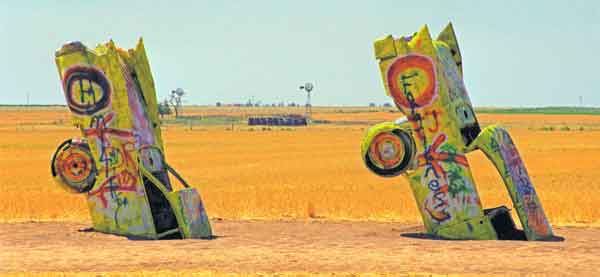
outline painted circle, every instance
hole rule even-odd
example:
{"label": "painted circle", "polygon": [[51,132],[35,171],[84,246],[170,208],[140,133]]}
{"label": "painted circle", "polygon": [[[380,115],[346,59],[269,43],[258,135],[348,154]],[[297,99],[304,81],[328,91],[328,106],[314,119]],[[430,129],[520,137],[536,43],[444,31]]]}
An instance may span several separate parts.
{"label": "painted circle", "polygon": [[79,142],[76,143],[69,141],[58,148],[54,156],[52,163],[53,174],[60,179],[59,183],[62,187],[71,192],[80,193],[90,191],[95,182],[97,173],[97,170],[94,159],[86,142]]}
{"label": "painted circle", "polygon": [[435,67],[430,57],[420,55],[412,54],[397,59],[389,66],[387,73],[387,81],[390,92],[396,104],[402,107],[410,109],[423,107],[429,105],[437,94],[436,74]]}
{"label": "painted circle", "polygon": [[110,83],[104,74],[100,70],[93,67],[83,66],[75,66],[68,69],[64,76],[64,88],[69,108],[75,113],[85,115],[91,115],[104,108],[108,105],[110,99],[111,91]]}
{"label": "painted circle", "polygon": [[72,182],[81,182],[85,180],[91,173],[91,163],[88,158],[84,154],[76,150],[72,150],[68,152],[63,152],[59,157],[60,164],[59,170],[65,178]]}
{"label": "painted circle", "polygon": [[401,174],[407,170],[414,157],[415,149],[414,140],[408,132],[399,129],[379,133],[372,139],[368,149],[364,156],[364,160],[368,168],[376,174],[383,177],[392,177]]}
{"label": "painted circle", "polygon": [[383,169],[387,169],[396,167],[402,160],[405,154],[404,152],[403,143],[400,138],[392,133],[379,133],[373,140],[369,148],[368,154],[375,165]]}

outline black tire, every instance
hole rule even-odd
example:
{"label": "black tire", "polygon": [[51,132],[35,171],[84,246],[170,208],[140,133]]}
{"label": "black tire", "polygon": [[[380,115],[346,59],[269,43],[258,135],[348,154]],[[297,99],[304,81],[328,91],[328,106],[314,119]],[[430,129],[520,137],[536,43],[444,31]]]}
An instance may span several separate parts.
{"label": "black tire", "polygon": [[[59,145],[52,157],[51,164],[51,173],[60,184],[64,188],[70,192],[77,193],[84,193],[90,191],[93,187],[96,181],[97,169],[94,158],[87,143],[83,141],[79,142],[75,142],[70,138]],[[80,166],[88,173],[78,180],[71,179],[64,171],[65,167],[59,168],[65,161],[63,155],[69,155],[65,152],[74,150],[79,151],[79,154],[84,156],[85,160],[72,163],[69,164],[73,170]]]}
{"label": "black tire", "polygon": [[380,176],[385,177],[394,177],[399,175],[403,173],[407,170],[409,165],[411,161],[414,156],[416,150],[414,146],[414,141],[411,135],[404,131],[398,129],[391,132],[391,133],[397,136],[402,142],[405,154],[401,162],[396,166],[392,168],[386,169],[377,166],[371,159],[369,155],[369,151],[365,152],[364,160],[366,165],[371,171]]}

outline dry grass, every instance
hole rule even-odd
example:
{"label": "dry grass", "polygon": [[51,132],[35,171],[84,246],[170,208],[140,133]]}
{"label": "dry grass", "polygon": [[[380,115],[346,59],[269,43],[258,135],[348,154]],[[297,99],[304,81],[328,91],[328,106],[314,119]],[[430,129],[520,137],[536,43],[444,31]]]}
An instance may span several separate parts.
{"label": "dry grass", "polygon": [[[342,125],[333,124],[298,128],[272,128],[266,131],[244,127],[229,131],[225,125],[188,129],[183,126],[168,125],[163,133],[166,142],[167,160],[192,184],[199,187],[210,216],[222,218],[304,219],[309,218],[414,222],[420,222],[413,197],[404,178],[385,179],[375,176],[364,167],[359,154],[359,146],[366,124]],[[600,165],[598,158],[600,152],[600,116],[573,115],[557,116],[533,115],[503,115],[483,114],[478,116],[483,125],[498,121],[508,126],[521,152],[548,216],[553,224],[600,224]],[[83,197],[66,193],[54,184],[50,176],[49,161],[56,146],[65,139],[78,135],[78,130],[68,125],[68,114],[65,108],[28,110],[0,109],[0,222],[39,220],[87,220],[88,212]],[[481,153],[468,154],[484,206],[489,207],[511,203],[505,189],[493,167]],[[401,114],[364,109],[317,108],[315,118],[332,121],[377,122],[398,118]],[[240,108],[205,109],[198,108],[188,110],[189,114],[255,114],[255,110]],[[583,131],[558,131],[562,126],[586,126]],[[260,113],[287,113],[279,110],[260,110]],[[544,126],[555,126],[555,132],[544,131]]]}
{"label": "dry grass", "polygon": [[333,272],[327,273],[301,272],[286,272],[268,273],[264,272],[242,273],[199,272],[173,271],[138,271],[136,272],[48,272],[26,273],[22,273],[0,274],[0,276],[13,277],[38,276],[38,277],[63,276],[88,277],[107,276],[130,276],[135,277],[156,276],[181,277],[185,276],[202,277],[249,277],[254,276],[269,277],[273,276],[280,277],[325,277],[330,276],[343,277],[347,276],[350,277],[373,277],[377,276],[394,277],[448,277],[459,276],[463,277],[492,276],[521,276],[523,275],[475,274],[448,274],[416,273],[407,273],[403,274],[393,273],[375,273],[377,272],[365,273]]}

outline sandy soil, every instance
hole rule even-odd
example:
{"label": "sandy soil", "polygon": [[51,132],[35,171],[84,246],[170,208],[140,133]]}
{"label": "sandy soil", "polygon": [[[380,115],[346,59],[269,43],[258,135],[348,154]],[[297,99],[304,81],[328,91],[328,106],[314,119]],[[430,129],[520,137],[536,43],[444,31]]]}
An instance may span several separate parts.
{"label": "sandy soil", "polygon": [[555,234],[564,237],[564,241],[551,242],[501,241],[452,241],[436,240],[419,235],[422,227],[388,223],[321,222],[221,221],[214,220],[212,225],[218,237],[213,240],[182,240],[160,241],[131,240],[127,238],[89,231],[87,223],[26,223],[0,224],[0,273],[29,271],[96,272],[169,270],[231,272],[358,272],[426,272],[442,274],[455,273],[519,274],[528,273],[544,273],[552,275],[600,276],[600,229],[590,228],[555,228]]}

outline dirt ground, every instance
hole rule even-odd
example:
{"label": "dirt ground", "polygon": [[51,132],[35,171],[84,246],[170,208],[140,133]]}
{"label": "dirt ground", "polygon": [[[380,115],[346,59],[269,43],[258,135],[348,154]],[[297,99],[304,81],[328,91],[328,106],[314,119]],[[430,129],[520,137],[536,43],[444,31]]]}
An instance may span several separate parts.
{"label": "dirt ground", "polygon": [[17,272],[103,272],[156,271],[163,270],[192,272],[199,271],[242,273],[263,272],[267,273],[290,272],[326,273],[331,272],[394,272],[398,273],[423,272],[442,274],[521,274],[528,273],[558,275],[598,276],[600,272],[600,228],[557,227],[554,232],[564,241],[544,242],[510,241],[454,241],[436,240],[422,236],[422,227],[390,223],[302,221],[234,221],[213,220],[213,228],[217,236],[214,240],[175,240],[165,241],[131,240],[127,238],[90,231],[88,224],[52,222],[46,223],[22,223],[0,224],[0,273]]}

